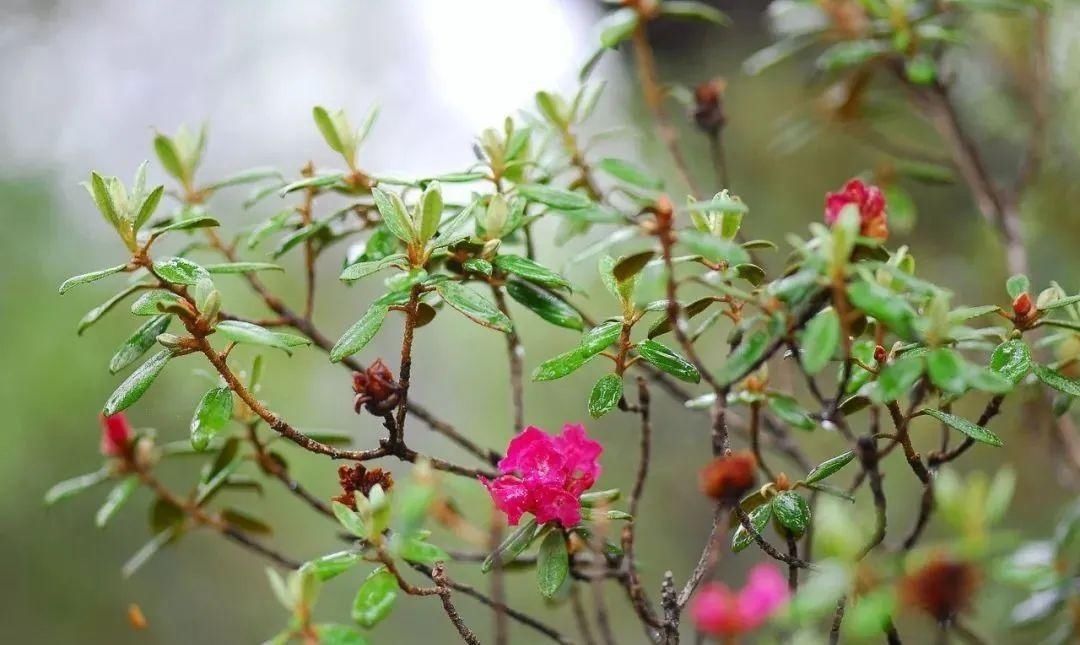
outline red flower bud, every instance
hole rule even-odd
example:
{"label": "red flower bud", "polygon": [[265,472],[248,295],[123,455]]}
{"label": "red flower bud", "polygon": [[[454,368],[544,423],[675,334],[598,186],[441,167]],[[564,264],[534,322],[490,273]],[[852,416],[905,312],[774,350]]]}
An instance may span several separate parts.
{"label": "red flower bud", "polygon": [[703,131],[710,134],[716,134],[726,124],[726,116],[723,103],[724,91],[727,83],[721,78],[717,78],[698,85],[694,92],[694,106],[692,115],[697,126]]}
{"label": "red flower bud", "polygon": [[1027,292],[1023,292],[1014,299],[1012,306],[1015,317],[1020,320],[1027,319],[1033,312],[1035,308],[1031,298]]}
{"label": "red flower bud", "polygon": [[130,451],[131,443],[134,436],[134,432],[124,413],[118,413],[107,417],[103,414],[99,415],[101,430],[100,451],[102,455],[109,457],[119,457],[127,455]]}
{"label": "red flower bud", "polygon": [[877,345],[874,350],[874,359],[878,364],[884,363],[887,358],[887,352],[883,346]]}
{"label": "red flower bud", "polygon": [[754,485],[757,463],[752,453],[746,452],[740,452],[716,458],[702,469],[699,474],[699,484],[702,492],[714,499],[732,501],[739,497]]}
{"label": "red flower bud", "polygon": [[864,236],[882,240],[888,239],[886,204],[883,193],[878,187],[866,184],[858,179],[850,179],[839,192],[826,193],[824,221],[831,226],[836,222],[844,208],[849,205],[857,206],[860,219],[860,233]]}

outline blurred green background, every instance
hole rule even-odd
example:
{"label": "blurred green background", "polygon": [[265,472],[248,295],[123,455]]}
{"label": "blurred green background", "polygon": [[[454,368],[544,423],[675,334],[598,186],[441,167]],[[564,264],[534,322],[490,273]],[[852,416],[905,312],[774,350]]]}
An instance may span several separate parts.
{"label": "blurred green background", "polygon": [[[55,481],[98,468],[96,413],[119,379],[107,373],[108,358],[134,326],[121,307],[78,339],[74,327],[82,315],[113,292],[101,282],[57,297],[56,286],[69,275],[116,263],[124,254],[77,183],[92,169],[126,178],[148,157],[154,128],[171,133],[180,123],[210,123],[210,141],[202,173],[205,179],[252,166],[275,165],[292,175],[306,160],[334,164],[310,119],[311,105],[344,106],[357,116],[377,102],[383,113],[361,156],[362,167],[390,174],[436,174],[468,166],[473,135],[530,105],[536,89],[574,90],[576,70],[593,46],[600,3],[533,0],[378,2],[125,2],[118,0],[13,1],[0,10],[0,53],[5,61],[0,98],[0,282],[1,404],[7,415],[0,477],[0,623],[5,643],[253,643],[276,632],[286,619],[266,586],[263,561],[212,534],[196,533],[154,559],[131,580],[122,580],[118,567],[149,537],[144,491],[103,531],[92,526],[104,488],[46,510],[41,495]],[[776,239],[821,217],[822,193],[887,160],[832,125],[808,133],[805,145],[791,150],[791,123],[813,118],[818,110],[803,59],[753,79],[740,73],[740,62],[769,39],[761,2],[726,2],[736,25],[728,30],[675,23],[652,33],[665,79],[692,85],[719,74],[728,80],[726,136],[733,188],[752,206],[745,227],[751,237]],[[1080,28],[1080,13],[1064,2],[1052,30],[1054,101],[1048,166],[1023,204],[1036,286],[1054,277],[1071,293],[1077,290],[1077,110],[1080,52],[1067,35]],[[646,583],[654,595],[665,568],[684,580],[708,531],[710,511],[693,484],[708,433],[702,419],[656,391],[656,455],[641,511],[640,551]],[[445,314],[419,333],[414,396],[481,442],[502,447],[510,433],[504,342],[497,334]],[[955,304],[1005,303],[1003,253],[962,186],[908,185],[920,212],[913,229],[893,239],[913,247],[921,275],[955,289]],[[964,121],[991,152],[994,172],[1012,172],[1027,112],[1002,70],[1013,69],[1024,48],[1026,34],[1020,22],[994,18],[975,25],[982,37],[955,61]],[[1006,460],[1017,467],[1020,488],[1006,527],[1025,536],[1044,536],[1060,503],[1068,498],[1044,421],[1012,401],[993,427],[1008,443],[1004,450],[975,447],[960,467],[993,470]],[[350,429],[361,446],[372,446],[381,429],[370,418],[352,415],[349,376],[315,350],[269,358],[264,401],[300,426]],[[593,127],[632,126],[633,137],[596,149],[633,158],[676,181],[647,127],[627,54],[609,56],[596,73],[610,82]],[[129,416],[167,439],[183,438],[206,379],[191,359],[176,362]],[[265,496],[243,502],[275,525],[274,543],[299,559],[338,549],[331,526],[268,482]],[[550,430],[586,416],[583,392],[600,372],[595,367],[566,380],[526,387],[527,419]],[[374,642],[448,642],[453,635],[435,600],[407,598],[373,634]],[[357,318],[373,292],[342,287],[333,277],[341,257],[331,251],[323,260],[317,315],[331,337]],[[636,425],[614,413],[588,428],[605,443],[603,487],[628,487],[636,455]],[[518,311],[528,369],[574,342],[573,332],[551,328]],[[510,601],[573,633],[567,608],[542,608],[528,574],[511,574]],[[212,201],[211,212],[235,232],[279,208],[278,203],[242,211],[243,191]],[[335,465],[290,451],[293,470],[316,492],[329,498],[336,487]],[[345,622],[360,572],[331,581],[319,606],[320,618]],[[906,472],[887,477],[894,527],[908,527],[919,494]],[[1004,591],[982,595],[975,625],[997,634],[1015,597]],[[932,151],[938,143],[925,122],[900,115],[886,121],[887,131]],[[621,591],[607,594],[618,632],[627,643],[643,640]],[[446,479],[444,486],[484,522],[488,503],[477,485]],[[410,441],[421,451],[467,460],[446,442],[414,423]],[[683,133],[698,179],[711,186],[706,144],[687,127]],[[552,228],[540,230],[540,255],[558,267],[588,240],[555,249]],[[814,456],[828,457],[842,449],[839,438],[820,432],[800,438]],[[225,290],[228,309],[264,315],[237,280]],[[485,642],[490,634],[490,614],[468,599],[458,605]],[[190,484],[198,466],[191,461],[165,465],[163,478],[179,487]],[[755,553],[725,556],[721,574],[737,584]],[[295,256],[286,275],[269,281],[295,302],[300,293]],[[390,324],[362,358],[397,355]],[[124,615],[130,602],[141,606],[150,628],[134,633]],[[595,288],[586,306],[596,315],[614,308]],[[573,279],[591,285],[591,263],[567,269]],[[450,571],[464,581],[483,582],[463,565]],[[535,642],[533,633],[513,628],[519,642]],[[166,181],[156,166],[150,179]]]}

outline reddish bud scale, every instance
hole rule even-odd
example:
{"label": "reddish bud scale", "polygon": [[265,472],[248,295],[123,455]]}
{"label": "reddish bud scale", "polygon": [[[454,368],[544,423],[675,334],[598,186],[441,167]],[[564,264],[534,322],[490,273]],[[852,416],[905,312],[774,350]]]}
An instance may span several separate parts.
{"label": "reddish bud scale", "polygon": [[876,345],[874,352],[874,359],[877,363],[881,364],[885,362],[887,358],[887,352],[885,348],[880,345]]}
{"label": "reddish bud scale", "polygon": [[343,492],[339,495],[334,497],[333,501],[339,502],[356,511],[356,492],[365,497],[369,496],[372,489],[375,485],[380,485],[384,491],[388,491],[393,485],[393,479],[391,474],[379,468],[373,468],[369,470],[361,463],[354,466],[342,465],[338,470],[339,482]]}
{"label": "reddish bud scale", "polygon": [[756,479],[757,462],[753,454],[748,452],[738,452],[714,459],[699,472],[699,485],[702,492],[714,499],[725,501],[730,501],[736,499],[753,487]]}
{"label": "reddish bud scale", "polygon": [[715,134],[726,124],[726,117],[723,104],[723,98],[726,82],[722,79],[718,78],[702,83],[696,87],[694,93],[694,107],[692,113],[693,118],[698,127],[706,133]]}
{"label": "reddish bud scale", "polygon": [[356,395],[354,404],[357,414],[365,404],[374,414],[380,414],[393,409],[396,405],[398,400],[398,386],[391,371],[382,360],[378,359],[362,372],[353,372],[353,388]]}
{"label": "reddish bud scale", "polygon": [[908,606],[922,610],[939,621],[947,621],[960,612],[969,608],[979,585],[979,573],[971,563],[953,561],[940,557],[931,561],[902,580],[900,586],[901,599]]}

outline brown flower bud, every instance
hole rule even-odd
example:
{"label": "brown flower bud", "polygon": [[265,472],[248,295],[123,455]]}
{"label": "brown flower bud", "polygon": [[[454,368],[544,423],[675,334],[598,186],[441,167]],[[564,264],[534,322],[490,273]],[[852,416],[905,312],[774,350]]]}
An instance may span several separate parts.
{"label": "brown flower bud", "polygon": [[397,405],[399,388],[390,370],[380,358],[374,362],[365,371],[353,373],[353,389],[356,394],[354,405],[356,412],[360,412],[361,407],[366,406],[368,410],[374,414],[383,414],[391,410]]}
{"label": "brown flower bud", "polygon": [[391,474],[379,468],[373,468],[369,470],[361,463],[354,466],[342,465],[338,470],[339,482],[343,492],[339,495],[332,499],[356,511],[356,493],[360,493],[364,498],[368,496],[375,485],[380,485],[385,492],[393,486],[393,479]]}
{"label": "brown flower bud", "polygon": [[694,121],[701,130],[711,135],[717,134],[724,126],[726,122],[723,100],[727,82],[721,78],[716,78],[698,85],[694,92],[694,106],[692,114]]}
{"label": "brown flower bud", "polygon": [[702,469],[699,473],[699,486],[703,493],[715,499],[722,501],[735,501],[755,484],[757,463],[752,453],[746,452],[739,452],[716,458]]}
{"label": "brown flower bud", "polygon": [[881,345],[877,345],[874,350],[874,359],[879,365],[885,362],[887,358],[887,352],[885,348]]}
{"label": "brown flower bud", "polygon": [[900,584],[900,596],[905,605],[922,610],[939,621],[947,621],[960,612],[969,608],[979,585],[979,573],[975,567],[968,562],[954,561],[939,556],[905,577]]}

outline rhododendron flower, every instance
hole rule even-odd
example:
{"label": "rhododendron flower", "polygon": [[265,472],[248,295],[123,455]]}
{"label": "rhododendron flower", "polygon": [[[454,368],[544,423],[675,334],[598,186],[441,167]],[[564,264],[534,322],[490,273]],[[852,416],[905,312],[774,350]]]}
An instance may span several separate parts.
{"label": "rhododendron flower", "polygon": [[110,416],[100,415],[101,434],[100,451],[102,455],[110,457],[118,457],[125,454],[134,436],[134,432],[124,413],[118,413]]}
{"label": "rhododendron flower", "polygon": [[831,226],[837,221],[842,210],[850,204],[858,207],[860,226],[860,233],[864,236],[883,240],[888,237],[886,203],[882,192],[878,187],[866,184],[858,179],[850,179],[839,192],[830,192],[826,194],[825,205],[825,223]]}
{"label": "rhododendron flower", "polygon": [[753,630],[761,626],[788,600],[789,592],[785,578],[774,566],[762,563],[757,565],[750,571],[747,584],[737,593],[720,583],[712,583],[705,586],[698,592],[691,606],[691,615],[698,630],[714,636],[731,637]]}
{"label": "rhododendron flower", "polygon": [[517,525],[523,513],[532,513],[540,524],[556,520],[564,527],[574,527],[581,519],[579,496],[593,485],[600,473],[598,458],[602,451],[602,445],[588,437],[583,426],[579,424],[566,424],[559,436],[553,436],[536,427],[530,426],[514,437],[509,443],[506,455],[498,464],[500,475],[492,480],[480,476],[481,482],[486,486],[497,508],[506,513],[510,525]]}

